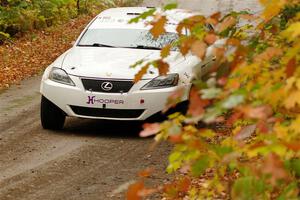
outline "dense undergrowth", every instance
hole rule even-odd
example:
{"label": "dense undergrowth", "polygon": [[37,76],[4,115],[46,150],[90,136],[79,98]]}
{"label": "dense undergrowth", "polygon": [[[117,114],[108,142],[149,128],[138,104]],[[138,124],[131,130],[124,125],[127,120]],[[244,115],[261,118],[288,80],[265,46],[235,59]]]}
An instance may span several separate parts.
{"label": "dense undergrowth", "polygon": [[[129,199],[137,200],[154,192],[162,192],[166,199],[181,199],[196,200],[200,199],[273,200],[300,200],[300,42],[300,0],[260,0],[265,9],[260,16],[255,16],[247,12],[216,13],[208,17],[197,15],[182,20],[177,27],[177,32],[181,37],[174,43],[180,50],[183,57],[190,53],[205,60],[208,46],[214,45],[213,55],[217,59],[211,69],[208,79],[202,79],[201,69],[195,69],[193,85],[190,94],[190,105],[186,115],[175,113],[162,123],[145,124],[140,136],[147,136],[158,133],[155,138],[156,142],[167,140],[175,145],[169,157],[169,165],[166,170],[177,177],[173,181],[156,188],[145,188],[144,179],[150,176],[149,170],[143,173],[141,180],[130,186],[127,194]],[[168,22],[165,14],[166,10],[174,8],[176,4],[170,4],[162,11],[151,10],[131,21],[135,22],[146,18],[147,23],[152,25],[151,32],[155,38],[165,33],[165,26]],[[151,65],[158,68],[161,75],[168,73],[169,66],[165,58],[170,55],[171,46],[167,45],[161,52],[161,58],[157,60],[143,60],[136,63],[143,69],[136,74],[136,81],[140,80]],[[167,107],[173,106],[179,101],[184,91],[179,89],[170,97]],[[205,29],[208,23],[214,26],[214,30]],[[182,34],[183,30],[191,34],[186,35]],[[220,40],[225,42],[216,44]],[[148,15],[155,16],[149,19]]]}
{"label": "dense undergrowth", "polygon": [[36,29],[46,28],[55,24],[59,24],[73,18],[76,18],[79,14],[86,13],[92,13],[97,12],[99,8],[112,7],[123,5],[128,2],[123,1],[119,0],[76,0],[0,0],[0,41],[8,37],[13,36],[17,34],[22,33]]}
{"label": "dense undergrowth", "polygon": [[90,0],[80,0],[80,9],[79,11],[75,0],[17,0],[3,1],[0,1],[0,33],[3,43],[0,47],[0,88],[6,88],[13,84],[19,83],[23,79],[39,73],[52,62],[58,56],[66,50],[71,47],[72,43],[91,19],[102,10],[109,7],[137,5],[141,1],[137,0],[128,0],[124,1],[118,0],[106,0],[102,1]]}

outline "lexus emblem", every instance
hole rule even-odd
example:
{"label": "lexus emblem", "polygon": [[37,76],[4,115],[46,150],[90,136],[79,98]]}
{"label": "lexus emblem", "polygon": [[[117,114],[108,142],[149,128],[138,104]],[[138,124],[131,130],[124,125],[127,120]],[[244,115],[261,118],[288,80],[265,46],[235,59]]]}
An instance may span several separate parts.
{"label": "lexus emblem", "polygon": [[107,91],[109,91],[113,89],[113,84],[110,82],[103,82],[101,85],[102,90]]}

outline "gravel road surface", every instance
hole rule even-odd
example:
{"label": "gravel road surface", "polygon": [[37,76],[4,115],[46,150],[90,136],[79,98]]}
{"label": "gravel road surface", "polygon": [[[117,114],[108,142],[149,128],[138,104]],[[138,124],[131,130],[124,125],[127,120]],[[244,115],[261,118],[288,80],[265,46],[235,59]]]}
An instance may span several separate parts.
{"label": "gravel road surface", "polygon": [[[113,122],[77,119],[68,119],[64,130],[57,132],[42,130],[39,119],[39,104],[40,100],[39,87],[40,76],[24,81],[20,85],[14,86],[4,92],[0,93],[0,199],[10,200],[25,199],[102,199],[124,199],[124,192],[121,188],[129,182],[137,179],[137,173],[146,167],[152,167],[157,172],[148,181],[147,185],[154,185],[168,179],[168,175],[164,171],[167,164],[167,156],[171,148],[168,144],[161,144],[153,151],[148,150],[154,140],[150,139],[142,139],[137,137],[141,124],[125,122]],[[211,0],[180,0],[180,7],[196,9],[206,12],[212,12],[221,7],[228,10],[236,8],[238,5],[228,0],[226,4]],[[161,5],[163,1],[146,0],[143,5],[152,6]],[[256,4],[252,4],[253,10],[257,9]]]}

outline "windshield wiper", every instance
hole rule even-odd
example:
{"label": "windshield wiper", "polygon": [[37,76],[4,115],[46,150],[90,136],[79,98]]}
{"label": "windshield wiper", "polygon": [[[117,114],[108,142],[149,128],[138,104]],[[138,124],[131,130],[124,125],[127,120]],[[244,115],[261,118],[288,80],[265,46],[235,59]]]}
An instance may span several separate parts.
{"label": "windshield wiper", "polygon": [[80,44],[77,46],[88,47],[106,47],[115,48],[115,46],[107,45],[105,44],[95,43],[91,45],[90,44],[88,45],[80,45]]}
{"label": "windshield wiper", "polygon": [[132,48],[143,49],[156,50],[161,50],[161,48],[157,47],[150,46],[138,45],[136,47],[132,47]]}

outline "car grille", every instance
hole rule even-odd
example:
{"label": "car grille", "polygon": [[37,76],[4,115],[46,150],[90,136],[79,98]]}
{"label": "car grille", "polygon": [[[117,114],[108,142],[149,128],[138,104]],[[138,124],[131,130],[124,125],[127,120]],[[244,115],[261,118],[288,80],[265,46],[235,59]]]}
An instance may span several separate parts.
{"label": "car grille", "polygon": [[[85,90],[97,92],[110,93],[126,93],[131,89],[134,84],[134,82],[130,80],[113,80],[95,79],[82,79],[83,87],[84,85]],[[111,90],[110,87],[105,88],[105,84],[109,84],[109,86],[111,86]]]}
{"label": "car grille", "polygon": [[74,106],[70,106],[74,113],[78,115],[94,117],[98,117],[115,118],[124,118],[122,119],[131,118],[138,118],[142,115],[145,110],[141,109],[110,109],[94,108],[86,107]]}

